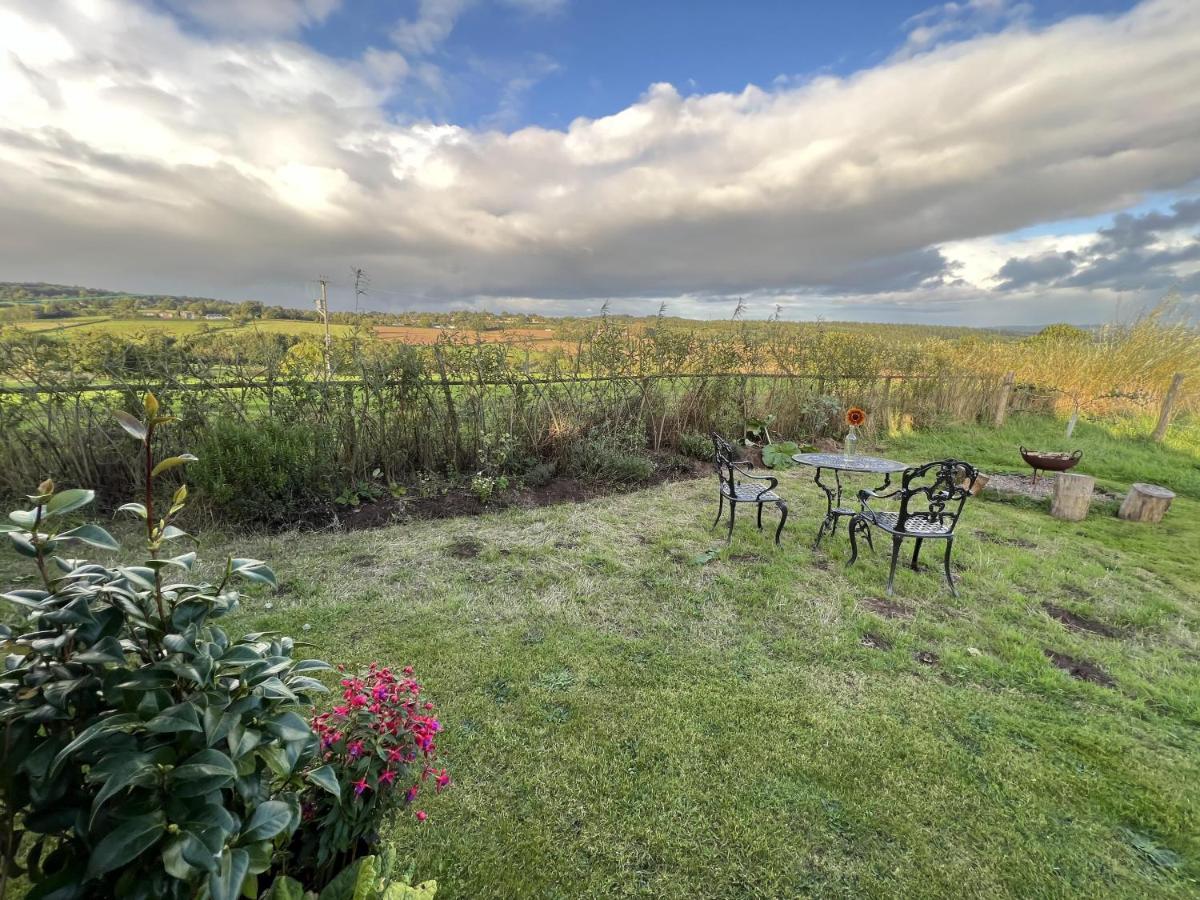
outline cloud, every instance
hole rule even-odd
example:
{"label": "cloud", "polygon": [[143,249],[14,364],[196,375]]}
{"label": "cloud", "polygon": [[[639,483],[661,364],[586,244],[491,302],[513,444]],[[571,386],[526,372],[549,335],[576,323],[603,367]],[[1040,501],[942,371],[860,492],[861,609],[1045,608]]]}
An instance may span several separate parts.
{"label": "cloud", "polygon": [[189,19],[220,32],[288,34],[321,23],[341,4],[341,0],[166,0],[168,6]]}
{"label": "cloud", "polygon": [[1142,215],[1118,214],[1110,227],[1099,229],[1092,241],[1080,249],[1009,258],[998,271],[1000,290],[1014,290],[1033,286],[1110,288],[1118,291],[1175,288],[1195,291],[1200,284],[1200,234],[1190,233],[1190,229],[1200,224],[1200,197],[1177,201],[1168,212],[1154,211]]}
{"label": "cloud", "polygon": [[[738,294],[920,315],[980,307],[1003,295],[1016,315],[1023,298],[1014,284],[999,295],[972,280],[947,248],[1038,223],[1119,210],[1153,191],[1180,190],[1200,177],[1200,5],[1188,0],[1155,0],[1118,17],[1078,17],[1038,30],[1023,26],[937,45],[844,78],[818,77],[797,85],[683,97],[670,85],[652,85],[638,102],[608,117],[576,120],[563,130],[529,127],[509,132],[397,120],[387,105],[397,97],[386,76],[412,78],[464,8],[454,0],[424,3],[390,57],[340,62],[273,33],[196,34],[162,12],[121,0],[8,0],[0,11],[0,215],[21,225],[0,237],[0,270],[13,277],[303,302],[292,290],[318,273],[363,265],[377,286],[403,288],[404,301],[438,305],[462,298],[539,299],[562,306],[603,298],[722,297]],[[1108,298],[1102,290],[1064,284],[1085,319]],[[1186,247],[1153,245],[1183,267]]]}

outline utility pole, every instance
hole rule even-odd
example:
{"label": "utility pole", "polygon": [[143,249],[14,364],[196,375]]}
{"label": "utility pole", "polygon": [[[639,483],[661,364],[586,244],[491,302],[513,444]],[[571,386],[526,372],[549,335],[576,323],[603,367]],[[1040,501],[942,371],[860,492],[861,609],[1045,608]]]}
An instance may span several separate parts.
{"label": "utility pole", "polygon": [[321,291],[321,297],[316,301],[317,309],[322,318],[324,325],[325,354],[325,366],[327,380],[332,374],[331,353],[332,345],[330,332],[327,293],[327,280],[323,276],[318,279]]}
{"label": "utility pole", "polygon": [[351,272],[354,278],[355,304],[355,311],[357,314],[360,310],[360,299],[366,294],[370,279],[362,268],[358,267],[352,267]]}

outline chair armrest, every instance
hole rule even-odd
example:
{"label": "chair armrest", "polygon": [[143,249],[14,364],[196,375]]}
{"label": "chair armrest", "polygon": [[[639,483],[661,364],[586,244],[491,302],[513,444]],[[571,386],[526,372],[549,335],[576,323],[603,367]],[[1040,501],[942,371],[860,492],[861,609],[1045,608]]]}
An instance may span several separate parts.
{"label": "chair armrest", "polygon": [[879,492],[868,489],[860,489],[857,495],[860,502],[864,509],[869,509],[868,500],[873,499],[889,499],[895,496],[901,492],[899,488],[890,492]]}
{"label": "chair armrest", "polygon": [[765,475],[758,475],[752,474],[741,468],[740,464],[736,464],[732,467],[746,478],[770,482],[759,493],[759,495],[772,491],[778,485],[779,481],[776,477]]}

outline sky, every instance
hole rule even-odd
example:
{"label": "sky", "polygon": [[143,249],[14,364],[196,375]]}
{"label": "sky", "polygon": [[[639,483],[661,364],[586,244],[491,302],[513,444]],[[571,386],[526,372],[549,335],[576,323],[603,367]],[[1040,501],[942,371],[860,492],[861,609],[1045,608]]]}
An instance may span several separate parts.
{"label": "sky", "polygon": [[999,0],[816,2],[561,0],[0,0],[0,278],[308,306],[318,276],[328,277],[333,308],[353,308],[352,267],[371,278],[365,305],[378,309],[481,309],[581,315],[616,312],[722,318],[742,299],[750,316],[985,325],[1090,324],[1133,315],[1171,293],[1192,311],[1200,305],[1200,6],[1196,0]]}

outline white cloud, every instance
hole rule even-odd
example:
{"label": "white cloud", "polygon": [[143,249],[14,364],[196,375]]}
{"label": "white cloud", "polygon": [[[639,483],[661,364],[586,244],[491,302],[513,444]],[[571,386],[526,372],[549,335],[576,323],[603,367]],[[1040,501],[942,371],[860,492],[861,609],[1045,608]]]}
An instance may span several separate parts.
{"label": "white cloud", "polygon": [[340,4],[342,0],[167,0],[168,4],[179,13],[214,30],[228,32],[289,33],[323,22]]}
{"label": "white cloud", "polygon": [[[395,122],[382,106],[410,61],[384,50],[347,64],[269,34],[206,37],[182,31],[170,17],[122,0],[8,0],[0,15],[0,216],[22,225],[0,237],[0,274],[140,289],[263,295],[275,301],[319,270],[344,271],[351,261],[366,266],[378,286],[400,286],[427,304],[458,298],[687,298],[694,312],[715,308],[729,294],[846,309],[966,316],[987,292],[980,240],[1028,225],[1124,208],[1146,192],[1177,190],[1200,179],[1200,7],[1190,0],[1154,0],[1119,18],[1079,17],[1037,32],[1023,27],[948,44],[844,78],[819,77],[794,87],[683,97],[669,85],[653,85],[639,102],[605,119],[577,119],[564,131],[530,127],[510,133]],[[431,24],[398,44],[422,53],[445,37]],[[424,3],[420,16],[440,22],[461,3]],[[1108,295],[1075,290],[1062,303],[1109,303]],[[999,302],[1021,310],[1022,296],[1008,291]]]}

